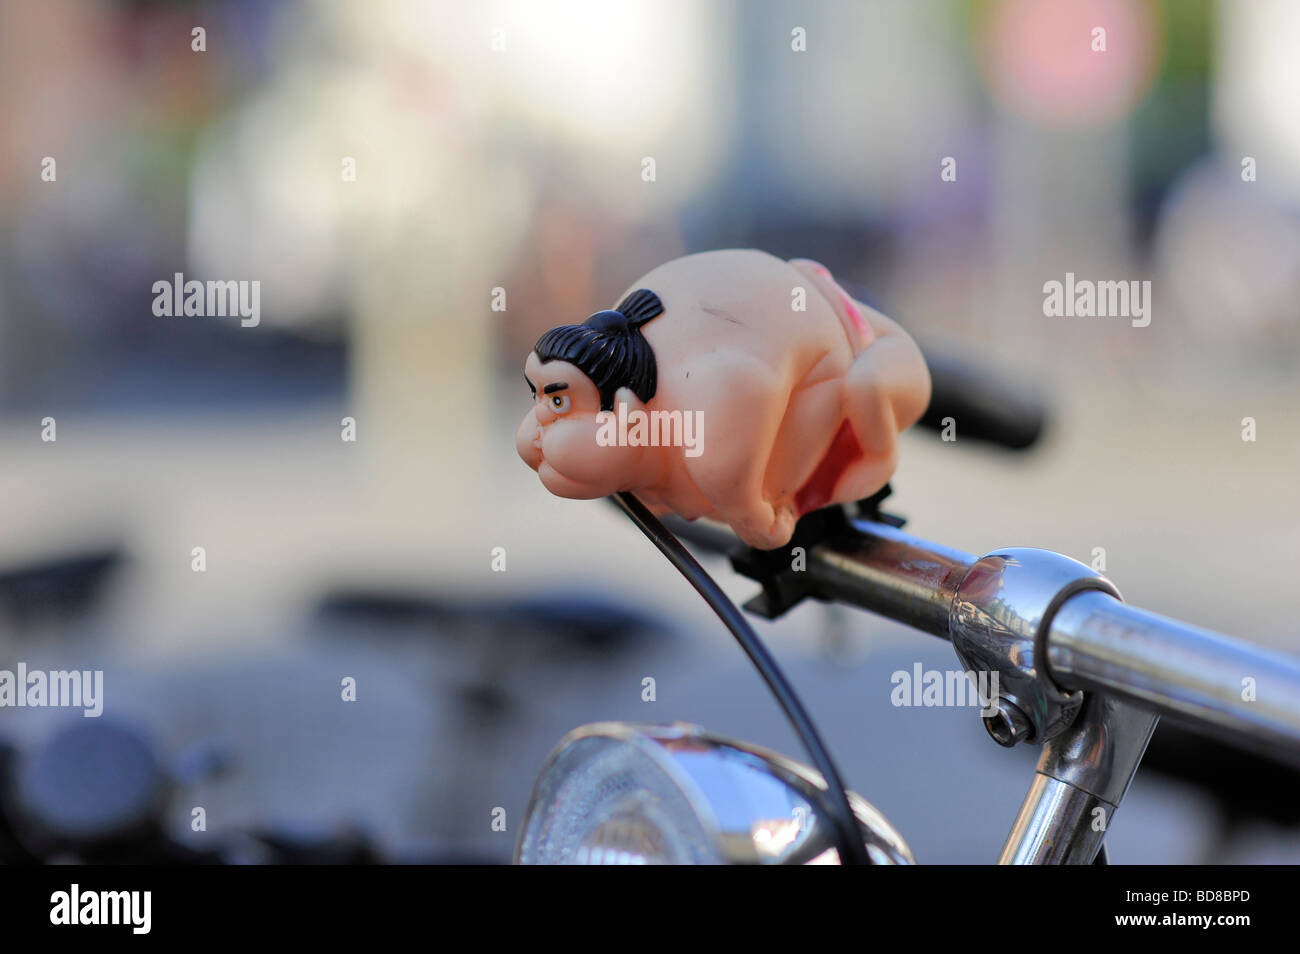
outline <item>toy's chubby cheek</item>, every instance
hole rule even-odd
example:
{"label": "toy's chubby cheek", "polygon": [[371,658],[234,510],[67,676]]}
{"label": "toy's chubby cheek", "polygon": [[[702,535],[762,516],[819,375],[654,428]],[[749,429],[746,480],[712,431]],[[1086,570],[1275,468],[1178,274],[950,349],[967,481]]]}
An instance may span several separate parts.
{"label": "toy's chubby cheek", "polygon": [[598,439],[601,427],[593,417],[560,418],[542,429],[541,452],[543,464],[565,479],[571,487],[576,486],[593,496],[599,496],[613,491],[612,484],[618,481],[623,448],[615,446],[603,446]]}
{"label": "toy's chubby cheek", "polygon": [[573,480],[559,471],[544,459],[538,469],[538,474],[543,485],[549,492],[557,496],[572,499],[593,499],[605,496],[612,491],[603,485]]}
{"label": "toy's chubby cheek", "polygon": [[537,471],[544,486],[558,496],[576,499],[590,499],[607,495],[627,488],[643,468],[647,448],[615,444],[601,440],[602,426],[594,417],[549,418],[539,426],[536,416],[529,414],[516,436],[516,447],[522,459]]}

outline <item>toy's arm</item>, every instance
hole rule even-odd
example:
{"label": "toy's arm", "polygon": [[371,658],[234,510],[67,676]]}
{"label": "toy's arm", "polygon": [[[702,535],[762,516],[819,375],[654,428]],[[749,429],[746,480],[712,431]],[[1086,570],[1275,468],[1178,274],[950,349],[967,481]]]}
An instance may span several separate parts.
{"label": "toy's arm", "polygon": [[719,516],[751,545],[768,548],[784,544],[792,533],[797,515],[788,503],[778,507],[765,497],[764,479],[789,399],[788,383],[752,354],[713,352],[694,357],[690,363],[691,375],[678,386],[685,406],[708,408],[703,454],[685,460],[685,468],[695,486],[715,507]]}
{"label": "toy's arm", "polygon": [[[856,388],[870,390],[881,400],[868,402],[882,417],[860,437],[871,443],[873,436],[891,447],[897,433],[917,422],[930,402],[931,386],[929,371],[919,348],[911,337],[894,321],[875,309],[853,299],[835,282],[827,268],[812,260],[796,259],[790,263],[809,278],[830,303],[848,300],[868,322],[874,339],[857,358],[852,374]],[[888,450],[884,446],[866,450]]]}
{"label": "toy's arm", "polygon": [[865,370],[888,399],[887,403],[892,411],[896,432],[904,430],[917,422],[929,404],[931,393],[931,384],[929,372],[920,350],[912,338],[894,321],[859,301],[858,306],[866,317],[877,339],[858,359],[859,366]]}

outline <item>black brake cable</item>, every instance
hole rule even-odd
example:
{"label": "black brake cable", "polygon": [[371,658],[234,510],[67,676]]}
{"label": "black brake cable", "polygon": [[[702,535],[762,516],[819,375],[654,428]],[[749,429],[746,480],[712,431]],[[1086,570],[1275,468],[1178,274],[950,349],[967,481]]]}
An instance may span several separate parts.
{"label": "black brake cable", "polygon": [[632,493],[622,492],[612,497],[618,505],[699,593],[733,635],[766,683],[826,784],[826,811],[836,830],[841,862],[845,864],[871,864],[870,859],[841,777],[813,722],[775,659],[741,612],[679,540]]}

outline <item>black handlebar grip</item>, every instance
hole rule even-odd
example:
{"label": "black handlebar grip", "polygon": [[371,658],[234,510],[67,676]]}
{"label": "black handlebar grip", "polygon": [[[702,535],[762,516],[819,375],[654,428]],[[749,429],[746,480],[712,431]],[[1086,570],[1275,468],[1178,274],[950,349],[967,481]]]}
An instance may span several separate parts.
{"label": "black handlebar grip", "polygon": [[920,426],[942,433],[951,418],[959,438],[979,440],[1015,450],[1027,450],[1038,441],[1046,426],[1047,412],[1041,400],[1024,386],[1012,385],[1004,379],[959,359],[923,348],[932,379],[932,397],[929,406],[919,422]]}
{"label": "black handlebar grip", "polygon": [[[1026,450],[1037,442],[1046,426],[1047,412],[1041,399],[1022,386],[1017,387],[1000,376],[930,347],[921,347],[932,378],[932,397],[928,408],[917,425],[942,434],[950,417],[960,437],[989,443],[1013,450]],[[858,300],[887,313],[864,286],[851,280],[836,278],[842,288]]]}

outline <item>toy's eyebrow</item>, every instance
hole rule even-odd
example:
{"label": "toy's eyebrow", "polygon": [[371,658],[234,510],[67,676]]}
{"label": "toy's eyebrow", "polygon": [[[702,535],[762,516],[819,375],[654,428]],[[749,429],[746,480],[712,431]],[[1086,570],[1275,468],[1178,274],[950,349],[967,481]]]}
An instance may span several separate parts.
{"label": "toy's eyebrow", "polygon": [[570,384],[563,382],[555,382],[544,386],[543,391],[544,394],[551,394],[568,388]]}
{"label": "toy's eyebrow", "polygon": [[534,395],[536,392],[536,388],[531,380],[525,373],[524,379]]}

